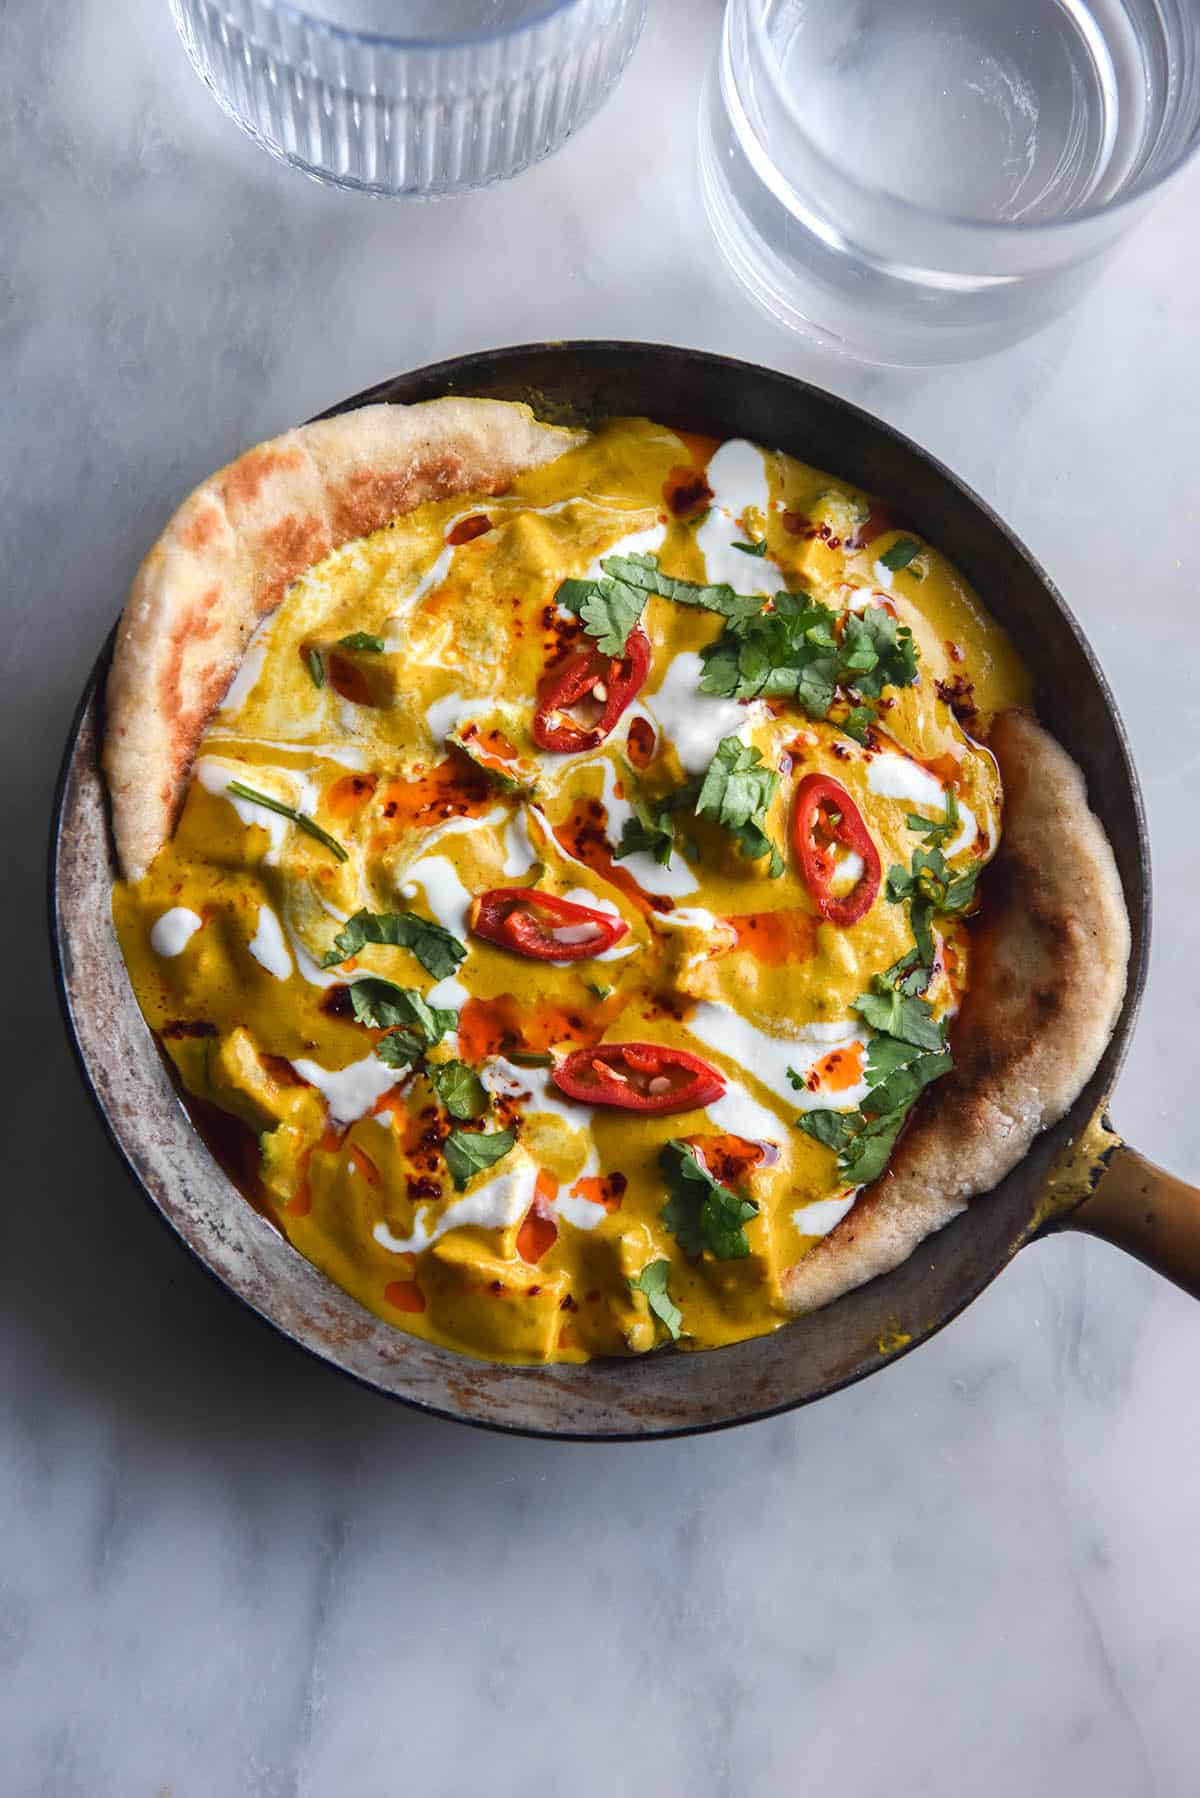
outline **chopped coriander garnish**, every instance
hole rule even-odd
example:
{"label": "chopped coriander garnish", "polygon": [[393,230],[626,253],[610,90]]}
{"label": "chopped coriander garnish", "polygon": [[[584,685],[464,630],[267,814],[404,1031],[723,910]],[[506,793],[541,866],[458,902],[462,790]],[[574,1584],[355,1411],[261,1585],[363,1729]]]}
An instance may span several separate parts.
{"label": "chopped coriander garnish", "polygon": [[674,812],[692,809],[700,790],[701,781],[692,780],[662,797],[648,801],[640,794],[632,778],[626,784],[626,794],[633,816],[625,821],[615,858],[621,859],[635,853],[649,853],[661,866],[669,865],[676,843]]}
{"label": "chopped coriander garnish", "polygon": [[447,1167],[456,1190],[462,1191],[475,1173],[488,1169],[510,1152],[516,1140],[516,1130],[510,1129],[485,1133],[454,1129],[450,1131],[443,1144],[443,1152]]}
{"label": "chopped coriander garnish", "polygon": [[784,872],[783,857],[765,833],[766,815],[780,783],[778,773],[762,766],[760,751],[732,736],[721,740],[705,775],[694,807],[696,816],[710,816],[730,833],[748,859],[756,860],[770,854],[769,876],[774,879]]}
{"label": "chopped coriander garnish", "polygon": [[945,811],[943,819],[939,821],[927,818],[919,814],[908,814],[905,821],[910,829],[926,833],[923,839],[925,847],[944,848],[945,844],[955,836],[959,828],[960,818],[956,792],[952,786],[945,791]]}
{"label": "chopped coriander garnish", "polygon": [[423,996],[414,989],[403,987],[379,976],[367,976],[353,982],[349,987],[350,999],[356,1021],[375,1028],[389,1029],[400,1028],[416,1032],[422,1050],[435,1046],[448,1031],[455,1028],[458,1014],[452,1009],[430,1006]]}
{"label": "chopped coriander garnish", "polygon": [[938,1053],[945,1047],[945,1028],[934,1019],[931,1005],[922,998],[908,995],[888,981],[887,976],[877,976],[870,991],[859,996],[853,1007],[876,1032],[927,1051]]}
{"label": "chopped coriander garnish", "polygon": [[426,971],[437,981],[453,974],[466,956],[466,947],[441,925],[412,913],[375,913],[362,909],[351,917],[334,939],[334,948],[327,953],[322,965],[328,967],[338,965],[357,953],[366,944],[401,947],[411,950]]}
{"label": "chopped coriander garnish", "polygon": [[901,537],[895,541],[879,559],[884,566],[893,572],[898,572],[908,567],[915,557],[922,553],[923,545],[918,541],[910,537]]}
{"label": "chopped coriander garnish", "polygon": [[877,714],[874,705],[857,705],[850,708],[845,717],[839,721],[838,726],[843,732],[861,744],[867,744],[869,740],[868,734],[870,725],[875,722]]}
{"label": "chopped coriander garnish", "polygon": [[546,1068],[554,1066],[554,1057],[547,1051],[540,1051],[524,1048],[508,1039],[501,1046],[501,1052],[514,1066]]}
{"label": "chopped coriander garnish", "polygon": [[324,685],[324,665],[320,652],[314,647],[309,647],[305,653],[306,664],[313,684],[319,691]]}
{"label": "chopped coriander garnish", "polygon": [[649,1263],[636,1275],[628,1278],[629,1287],[644,1296],[652,1314],[661,1324],[672,1341],[677,1341],[682,1333],[682,1313],[670,1298],[668,1287],[671,1264],[664,1258]]}
{"label": "chopped coriander garnish", "polygon": [[792,697],[814,718],[826,719],[840,687],[850,687],[865,698],[879,698],[886,685],[909,686],[917,679],[917,655],[912,633],[881,606],[869,606],[863,612],[840,614],[805,594],[777,593],[770,611],[728,621],[722,635],[702,652],[701,691],[732,698]]}
{"label": "chopped coriander garnish", "polygon": [[557,603],[579,615],[586,632],[595,639],[601,653],[616,658],[623,656],[629,634],[639,621],[649,594],[644,588],[633,586],[609,571],[609,564],[619,563],[623,558],[614,557],[600,563],[605,572],[601,579],[567,579],[562,582],[556,592]]}
{"label": "chopped coriander garnish", "polygon": [[751,1250],[743,1225],[758,1212],[757,1202],[742,1197],[713,1178],[689,1143],[672,1139],[660,1151],[659,1162],[672,1194],[659,1214],[666,1228],[674,1234],[685,1254],[695,1259],[706,1250],[717,1260],[744,1259]]}
{"label": "chopped coriander garnish", "polygon": [[466,1120],[478,1119],[488,1109],[488,1096],[482,1082],[474,1071],[458,1059],[427,1066],[427,1073],[441,1104],[453,1117]]}
{"label": "chopped coriander garnish", "polygon": [[346,635],[337,641],[340,647],[353,651],[376,653],[383,653],[386,646],[384,638],[366,632],[358,631]]}
{"label": "chopped coriander garnish", "polygon": [[694,778],[661,797],[649,801],[639,794],[631,779],[625,791],[633,816],[626,820],[615,855],[617,860],[639,852],[646,852],[665,867],[678,846],[675,813],[708,816],[728,832],[748,859],[755,860],[769,854],[768,877],[777,878],[784,870],[784,859],[765,832],[766,815],[779,785],[779,774],[761,765],[760,751],[731,736],[721,741],[703,778]]}
{"label": "chopped coriander garnish", "polygon": [[[858,1109],[845,1112],[815,1109],[797,1120],[800,1129],[838,1154],[838,1174],[858,1186],[878,1178],[886,1167],[899,1132],[919,1094],[928,1084],[950,1071],[954,1063],[945,1046],[945,1025],[933,1017],[932,1006],[908,991],[914,973],[928,980],[928,969],[909,969],[910,955],[873,981],[871,992],[861,995],[854,1007],[877,1032],[868,1043],[865,1078],[871,1090]],[[803,1077],[788,1070],[793,1085],[804,1086]]]}
{"label": "chopped coriander garnish", "polygon": [[456,731],[450,731],[445,738],[446,743],[463,754],[502,791],[518,797],[532,797],[536,795],[536,782],[531,778],[526,778],[508,771],[497,758],[490,757],[482,745],[474,738],[468,739]]}
{"label": "chopped coriander garnish", "polygon": [[766,556],[768,547],[767,543],[765,539],[755,542],[734,541],[731,547],[753,557],[762,558]]}
{"label": "chopped coriander garnish", "polygon": [[260,792],[236,780],[230,780],[225,791],[230,795],[261,806],[292,821],[300,829],[331,850],[339,861],[348,861],[348,852],[342,844],[310,817],[293,807]]}
{"label": "chopped coriander garnish", "polygon": [[414,989],[404,988],[381,977],[369,976],[354,982],[348,989],[355,1020],[370,1027],[386,1029],[389,1033],[377,1042],[375,1054],[388,1066],[403,1070],[413,1066],[457,1024],[457,1013],[450,1009],[433,1007]]}
{"label": "chopped coriander garnish", "polygon": [[727,617],[744,617],[760,612],[764,603],[763,597],[737,594],[727,583],[702,585],[667,575],[660,568],[656,557],[644,553],[627,556],[610,556],[601,565],[607,573],[618,576],[630,587],[661,596],[674,602],[713,611]]}
{"label": "chopped coriander garnish", "polygon": [[614,988],[610,985],[586,982],[586,989],[602,1002],[612,995]]}
{"label": "chopped coriander garnish", "polygon": [[910,907],[910,918],[922,964],[931,967],[933,960],[932,918],[937,914],[958,915],[966,911],[973,901],[981,864],[976,863],[962,873],[953,874],[939,848],[919,849],[913,853],[911,871],[895,864],[889,869],[886,885],[887,898],[893,903],[907,902]]}

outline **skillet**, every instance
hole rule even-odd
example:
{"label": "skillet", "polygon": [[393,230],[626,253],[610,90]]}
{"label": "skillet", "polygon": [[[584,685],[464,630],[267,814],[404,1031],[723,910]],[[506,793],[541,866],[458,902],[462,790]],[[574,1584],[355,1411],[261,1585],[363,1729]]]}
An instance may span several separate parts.
{"label": "skillet", "polygon": [[377,1391],[434,1414],[510,1432],[569,1439],[638,1440],[705,1431],[771,1415],[813,1401],[877,1370],[933,1335],[984,1289],[1023,1245],[1052,1229],[1075,1228],[1106,1236],[1200,1297],[1200,1195],[1124,1145],[1106,1119],[1106,1104],[1130,1038],[1145,977],[1150,925],[1149,855],[1141,796],[1124,731],[1102,672],[1062,597],[1028,551],[978,496],[917,445],[851,404],[797,379],[723,357],[651,343],[584,341],[523,346],[462,356],[389,380],[340,404],[323,417],[381,401],[409,403],[452,393],[528,401],[550,423],[587,423],[607,415],[640,413],[685,430],[752,440],[784,450],[888,498],[965,573],[1014,640],[1033,675],[1038,714],[1082,765],[1094,806],[1113,844],[1132,925],[1131,971],[1122,1013],[1099,1067],[1067,1116],[1040,1138],[1010,1176],[896,1270],[774,1334],[705,1354],[672,1353],[576,1366],[509,1368],[476,1362],[395,1331],[328,1282],[234,1191],[189,1122],[134,999],[112,928],[109,896],[116,869],[98,755],[111,635],[97,659],[69,734],[54,808],[49,871],[50,928],[60,997],[80,1072],[115,1147],[148,1200],[208,1271],[289,1339]]}

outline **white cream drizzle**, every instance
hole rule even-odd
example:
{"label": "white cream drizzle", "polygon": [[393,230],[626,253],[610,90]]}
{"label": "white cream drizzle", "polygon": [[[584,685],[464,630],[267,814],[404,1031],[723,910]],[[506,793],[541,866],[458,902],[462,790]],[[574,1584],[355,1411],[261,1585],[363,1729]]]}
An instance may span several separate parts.
{"label": "white cream drizzle", "polygon": [[234,676],[219,708],[219,716],[231,717],[239,711],[260,678],[277,614],[270,614],[260,622],[249,639]]}
{"label": "white cream drizzle", "polygon": [[793,1224],[802,1234],[813,1237],[825,1237],[852,1208],[860,1189],[856,1188],[847,1194],[836,1198],[811,1202],[796,1208],[792,1214]]}
{"label": "white cream drizzle", "polygon": [[784,586],[782,572],[769,555],[759,558],[734,549],[733,542],[749,540],[742,521],[747,509],[757,509],[765,522],[771,500],[766,461],[762,450],[744,440],[734,439],[722,444],[710,459],[705,476],[715,496],[708,516],[696,533],[696,542],[703,553],[709,583],[725,582],[741,593],[769,596]]}
{"label": "white cream drizzle", "polygon": [[[867,779],[870,790],[879,796],[903,801],[925,808],[925,813],[936,821],[944,815],[946,803],[946,787],[917,761],[898,751],[885,751],[870,758],[867,765]],[[960,802],[958,807],[961,827],[957,836],[942,849],[948,859],[972,845],[976,839],[978,828],[974,813]]]}
{"label": "white cream drizzle", "polygon": [[684,771],[691,775],[705,772],[721,740],[741,733],[746,726],[763,714],[764,708],[756,702],[750,707],[739,701],[705,694],[699,688],[702,666],[700,655],[683,650],[673,657],[660,687],[643,702],[657,734],[673,744]]}
{"label": "white cream drizzle", "polygon": [[407,1237],[398,1237],[382,1222],[374,1226],[373,1237],[386,1250],[396,1254],[419,1252],[451,1230],[470,1224],[489,1231],[510,1228],[524,1216],[532,1200],[536,1174],[527,1156],[522,1155],[514,1168],[503,1170],[473,1191],[450,1203],[440,1217],[430,1223],[430,1206],[422,1206],[415,1215],[412,1233]]}
{"label": "white cream drizzle", "polygon": [[[677,852],[667,866],[660,864],[648,852],[640,851],[622,858],[620,865],[626,868],[642,890],[655,896],[682,897],[697,890],[700,882],[683,855]],[[603,771],[603,800],[607,813],[606,835],[614,850],[619,844],[625,822],[633,816],[631,806],[614,791],[619,777],[616,767],[606,756],[599,761]]]}
{"label": "white cream drizzle", "polygon": [[189,908],[177,906],[169,909],[157,919],[150,933],[150,944],[155,953],[164,958],[172,958],[181,953],[193,936],[202,926],[202,918]]}
{"label": "white cream drizzle", "polygon": [[851,1021],[807,1027],[822,1033],[815,1037],[800,1032],[793,1036],[774,1036],[760,1030],[729,1007],[717,1001],[701,1001],[690,1011],[686,1027],[706,1045],[731,1058],[794,1110],[805,1111],[817,1108],[854,1109],[869,1090],[864,1080],[835,1094],[796,1089],[787,1076],[790,1067],[804,1080],[829,1053],[856,1045],[865,1050],[868,1032]]}
{"label": "white cream drizzle", "polygon": [[308,756],[344,766],[356,772],[366,772],[371,766],[371,759],[367,752],[350,746],[298,740],[258,738],[223,732],[219,718],[212,728],[206,741],[211,744],[229,744],[238,748],[250,747]]}
{"label": "white cream drizzle", "polygon": [[504,855],[503,872],[510,877],[528,872],[533,863],[539,859],[529,835],[524,807],[520,807],[509,817],[504,830]]}
{"label": "white cream drizzle", "polygon": [[382,1095],[395,1085],[398,1077],[397,1070],[386,1066],[373,1052],[366,1057],[339,1070],[330,1070],[305,1057],[290,1062],[297,1073],[321,1092],[327,1103],[331,1117],[339,1124],[347,1125],[366,1115]]}
{"label": "white cream drizzle", "polygon": [[256,934],[248,942],[249,952],[269,974],[281,981],[289,978],[293,970],[293,961],[278,918],[269,905],[263,904],[259,908]]}
{"label": "white cream drizzle", "polygon": [[[227,789],[232,781],[257,788],[269,797],[279,798],[300,811],[311,814],[317,802],[317,788],[308,771],[235,763],[210,754],[196,760],[193,775],[207,791],[229,801],[243,825],[261,827],[268,832],[270,847],[263,861],[270,865],[275,864],[292,825],[290,820],[255,802],[230,794]],[[283,784],[283,793],[272,791],[271,782]]]}
{"label": "white cream drizzle", "polygon": [[589,1115],[586,1108],[568,1101],[553,1082],[551,1069],[546,1067],[520,1067],[501,1055],[488,1059],[479,1070],[481,1081],[491,1096],[505,1099],[517,1104],[525,1115],[548,1114],[562,1119],[576,1131],[585,1131]]}

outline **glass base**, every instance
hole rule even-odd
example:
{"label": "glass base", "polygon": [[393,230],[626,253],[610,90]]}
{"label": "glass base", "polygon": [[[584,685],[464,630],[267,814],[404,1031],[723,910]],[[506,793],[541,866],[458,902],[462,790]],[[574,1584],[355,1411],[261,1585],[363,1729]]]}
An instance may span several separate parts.
{"label": "glass base", "polygon": [[944,364],[985,356],[1038,332],[1069,307],[1097,273],[1103,259],[1098,256],[1067,270],[1057,269],[1053,282],[1032,278],[939,285],[936,275],[923,282],[917,269],[900,272],[855,256],[851,247],[834,244],[805,224],[761,179],[731,120],[730,101],[721,93],[722,73],[720,56],[708,71],[699,112],[699,173],[701,197],[713,235],[733,275],[758,306],[775,321],[841,355],[878,365],[904,367]]}
{"label": "glass base", "polygon": [[432,197],[479,188],[517,173],[554,152],[597,110],[614,86],[640,37],[646,0],[580,0],[543,9],[526,24],[492,37],[464,38],[460,43],[394,41],[357,35],[268,0],[171,0],[172,13],[189,58],[224,112],[271,155],[321,182],[380,197]]}

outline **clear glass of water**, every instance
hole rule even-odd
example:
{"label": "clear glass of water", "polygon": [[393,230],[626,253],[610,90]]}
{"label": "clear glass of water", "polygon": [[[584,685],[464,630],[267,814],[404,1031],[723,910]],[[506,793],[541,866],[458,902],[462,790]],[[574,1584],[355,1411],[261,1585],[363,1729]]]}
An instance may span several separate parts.
{"label": "clear glass of water", "polygon": [[868,361],[903,364],[949,361],[990,351],[1031,332],[1067,307],[1167,179],[1200,143],[1200,0],[728,0],[721,41],[707,80],[699,121],[701,186],[710,223],[732,270],[773,317]]}
{"label": "clear glass of water", "polygon": [[324,0],[319,14],[306,12],[284,0],[171,0],[172,13],[192,63],[225,112],[271,154],[319,180],[380,196],[430,197],[475,188],[518,172],[557,149],[598,107],[613,87],[635,46],[644,18],[645,0]]}

